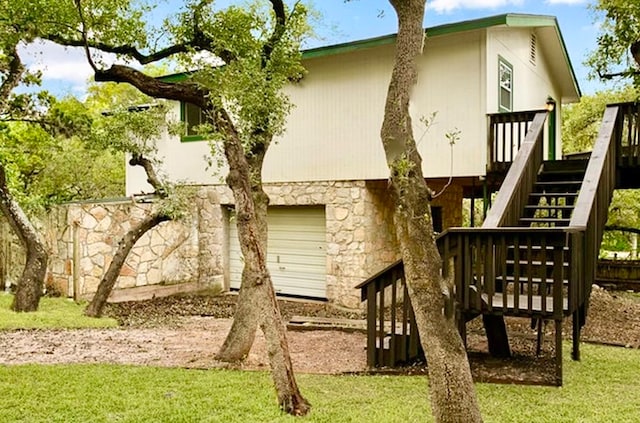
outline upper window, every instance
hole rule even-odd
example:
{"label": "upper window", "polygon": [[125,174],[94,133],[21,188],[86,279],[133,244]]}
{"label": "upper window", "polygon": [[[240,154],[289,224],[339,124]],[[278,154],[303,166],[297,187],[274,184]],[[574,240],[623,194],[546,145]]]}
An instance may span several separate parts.
{"label": "upper window", "polygon": [[197,126],[207,122],[208,118],[201,108],[192,104],[184,102],[181,102],[181,121],[186,124],[185,132],[182,138],[183,141],[192,141],[201,140],[204,138],[197,132]]}
{"label": "upper window", "polygon": [[499,81],[499,111],[504,112],[508,112],[512,111],[513,99],[513,69],[512,65],[501,57],[499,57],[498,69]]}

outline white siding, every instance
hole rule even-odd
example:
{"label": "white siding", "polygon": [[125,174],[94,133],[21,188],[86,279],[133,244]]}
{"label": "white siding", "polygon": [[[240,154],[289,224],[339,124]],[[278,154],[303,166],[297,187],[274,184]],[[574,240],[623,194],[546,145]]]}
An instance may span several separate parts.
{"label": "white siding", "polygon": [[[158,151],[156,158],[160,161],[160,175],[173,183],[200,184],[216,184],[223,183],[227,172],[226,166],[220,169],[209,169],[205,157],[211,157],[209,144],[205,141],[181,142],[180,137],[165,133],[156,143]],[[152,187],[146,182],[146,174],[140,166],[135,167],[127,166],[126,179],[126,191],[127,195],[153,191]],[[180,104],[176,102],[172,111],[168,118],[179,122],[180,110]]]}
{"label": "white siding", "polygon": [[[326,298],[326,234],[325,213],[324,208],[314,207],[274,207],[269,209],[268,216],[269,233],[268,238],[268,253],[267,262],[276,293],[319,298]],[[229,227],[229,252],[230,288],[239,289],[243,264],[235,222],[231,221]]]}
{"label": "white siding", "polygon": [[[414,103],[413,120],[414,132],[423,161],[423,169],[425,177],[472,176],[483,175],[486,169],[487,147],[487,138],[484,48],[484,31],[474,31],[427,39],[424,56],[420,63],[418,84],[412,98]],[[425,134],[425,127],[419,123],[418,117],[428,115],[433,112],[437,112],[435,123]],[[460,138],[452,148],[445,134],[455,130],[460,131]],[[452,154],[454,160],[452,169],[451,164]]]}
{"label": "white siding", "polygon": [[[541,109],[549,95],[561,101],[560,88],[553,87],[550,63],[558,52],[549,53],[542,40],[552,39],[555,29],[539,28],[537,63],[533,65],[529,60],[531,28],[493,27],[486,29],[455,33],[426,39],[423,57],[419,61],[419,80],[412,98],[411,110],[415,135],[423,158],[424,177],[475,176],[485,174],[487,154],[487,127],[486,114],[497,112],[497,74],[498,54],[514,66],[514,110]],[[287,89],[295,106],[288,119],[286,133],[270,146],[264,165],[263,182],[293,182],[386,179],[389,175],[379,134],[383,116],[385,98],[393,62],[394,45],[382,45],[376,47],[309,59],[304,63],[309,72],[301,82]],[[159,156],[164,160],[163,169],[170,180],[181,183],[211,184],[224,182],[227,170],[207,170],[204,157],[210,154],[207,142],[182,142],[176,137],[167,137],[160,141]],[[127,194],[150,189],[144,181],[144,174],[140,170],[129,172],[127,179]],[[419,118],[438,112],[434,125],[426,132]],[[460,131],[460,138],[452,150],[445,135],[454,130]],[[558,136],[557,147],[559,152],[562,144]]]}
{"label": "white siding", "polygon": [[[561,157],[561,135],[560,131],[561,121],[559,117],[561,112],[561,94],[558,88],[553,85],[549,61],[549,52],[545,50],[545,44],[541,42],[543,33],[541,31],[553,30],[549,28],[538,29],[526,28],[489,28],[487,34],[487,102],[486,106],[490,113],[498,112],[498,57],[500,55],[513,65],[513,86],[514,90],[513,111],[534,110],[543,109],[549,96],[557,100],[557,123],[556,158]],[[531,35],[532,31],[536,33],[538,39],[535,65],[529,60]],[[545,158],[547,154],[545,149]]]}
{"label": "white siding", "polygon": [[[263,173],[265,180],[273,182],[323,180],[385,179],[389,174],[379,134],[383,117],[385,99],[393,62],[394,46],[388,45],[351,53],[313,59],[306,63],[309,72],[301,84],[290,89],[291,97],[296,106],[288,120],[287,133],[277,144],[270,147]],[[411,106],[414,130],[424,162],[423,169],[426,177],[448,177],[451,171],[451,150],[445,134],[457,128],[461,133],[461,138],[454,148],[453,176],[479,175],[484,173],[486,152],[486,130],[482,47],[480,42],[481,31],[472,33],[428,39],[419,64],[419,81],[414,93]],[[426,133],[420,119],[434,112],[438,113],[435,123]]]}

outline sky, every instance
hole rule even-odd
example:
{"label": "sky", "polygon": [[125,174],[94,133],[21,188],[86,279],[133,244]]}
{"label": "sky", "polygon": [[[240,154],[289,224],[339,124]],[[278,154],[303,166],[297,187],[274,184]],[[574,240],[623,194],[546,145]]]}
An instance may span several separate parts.
{"label": "sky", "polygon": [[[506,13],[520,13],[556,16],[579,84],[583,94],[593,94],[597,91],[610,88],[602,83],[588,78],[589,69],[583,64],[588,54],[596,48],[598,25],[594,13],[588,6],[595,0],[428,0],[424,21],[425,27],[486,17]],[[318,37],[309,41],[306,47],[316,47],[380,36],[395,33],[397,28],[396,15],[387,0],[312,0],[315,8],[322,16],[314,26]],[[81,49],[66,49],[50,44],[37,44],[25,47],[25,61],[29,67],[43,71],[45,88],[59,96],[72,95],[81,97],[85,94],[87,81],[92,74]],[[177,9],[178,0],[158,1],[154,20]],[[219,0],[215,3],[221,6],[239,1]]]}

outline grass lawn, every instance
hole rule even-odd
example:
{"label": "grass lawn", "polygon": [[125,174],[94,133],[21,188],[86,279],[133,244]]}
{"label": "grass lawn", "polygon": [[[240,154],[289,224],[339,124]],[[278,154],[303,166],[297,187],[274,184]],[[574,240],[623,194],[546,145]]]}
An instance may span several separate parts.
{"label": "grass lawn", "polygon": [[[0,422],[293,422],[297,419],[281,414],[277,409],[269,373],[216,370],[194,370],[106,365],[26,365],[22,366],[0,366]],[[561,388],[549,387],[481,384],[477,386],[485,422],[631,422],[640,420],[640,351],[603,346],[583,345],[582,362],[575,362],[565,359],[565,386]],[[430,422],[430,412],[426,401],[427,379],[422,377],[298,375],[298,379],[304,394],[313,404],[312,414],[303,422]],[[567,343],[565,357],[569,357],[569,347]]]}
{"label": "grass lawn", "polygon": [[86,304],[79,304],[65,298],[56,298],[44,297],[40,300],[39,311],[32,313],[16,313],[10,310],[10,306],[13,299],[12,295],[5,293],[0,293],[0,330],[15,329],[93,328],[112,327],[117,327],[117,320],[109,318],[103,318],[97,319],[84,316],[83,312]]}

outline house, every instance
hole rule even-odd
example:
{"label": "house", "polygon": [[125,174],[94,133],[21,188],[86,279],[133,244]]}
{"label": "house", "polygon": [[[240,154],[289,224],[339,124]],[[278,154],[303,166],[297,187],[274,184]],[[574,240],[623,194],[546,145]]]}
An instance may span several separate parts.
{"label": "house", "polygon": [[[306,50],[303,57],[308,73],[301,82],[287,88],[295,107],[288,118],[287,131],[268,151],[262,176],[272,204],[269,213],[269,266],[277,293],[324,299],[346,307],[357,307],[361,301],[355,286],[398,258],[387,183],[388,171],[379,135],[387,88],[393,64],[395,35]],[[431,188],[438,192],[451,180],[445,191],[432,202],[436,230],[463,224],[463,198],[486,197],[496,179],[491,166],[497,156],[509,163],[518,145],[489,146],[488,135],[490,116],[554,106],[547,123],[548,141],[544,151],[548,158],[561,157],[560,113],[563,104],[578,101],[580,92],[556,18],[549,16],[508,14],[428,28],[423,55],[419,60],[419,79],[411,104],[414,129],[423,161],[423,171]],[[204,161],[210,150],[208,144],[194,133],[181,136],[165,136],[158,144],[164,172],[171,180],[199,186],[208,211],[199,213],[200,225],[216,228],[195,244],[211,253],[207,272],[227,289],[239,288],[242,263],[233,217],[233,197],[224,183],[225,171],[211,172]],[[151,191],[140,168],[127,168],[127,195]],[[192,105],[175,104],[174,117],[194,124],[200,117]],[[435,118],[428,130],[420,120],[435,113]],[[455,131],[460,135],[452,147],[447,134]]]}

